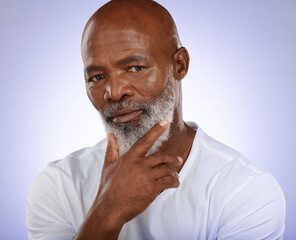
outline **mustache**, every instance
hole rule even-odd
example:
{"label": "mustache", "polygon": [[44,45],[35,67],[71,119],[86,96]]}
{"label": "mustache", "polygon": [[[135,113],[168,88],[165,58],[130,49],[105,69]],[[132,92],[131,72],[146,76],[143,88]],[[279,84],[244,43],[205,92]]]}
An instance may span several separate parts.
{"label": "mustache", "polygon": [[143,113],[149,113],[150,111],[150,104],[145,102],[139,102],[125,101],[121,101],[123,102],[119,102],[113,103],[107,107],[102,111],[102,115],[106,120],[110,120],[110,115],[116,111],[124,109],[133,109],[137,108],[143,110]]}

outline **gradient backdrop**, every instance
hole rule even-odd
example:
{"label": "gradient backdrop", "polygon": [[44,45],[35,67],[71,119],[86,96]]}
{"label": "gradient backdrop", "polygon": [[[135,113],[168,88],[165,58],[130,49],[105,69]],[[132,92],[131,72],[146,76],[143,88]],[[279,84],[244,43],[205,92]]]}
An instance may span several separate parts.
{"label": "gradient backdrop", "polygon": [[[185,120],[194,120],[210,135],[238,150],[275,176],[281,185],[286,197],[287,211],[285,239],[296,239],[296,205],[296,195],[295,191],[296,175],[295,157],[296,153],[296,79],[296,0],[226,0],[220,1],[182,0],[159,0],[172,14],[177,24],[183,45],[187,47],[191,57],[189,73],[183,82],[184,114]],[[1,145],[1,224],[0,239],[27,239],[27,231],[24,225],[25,217],[25,197],[33,180],[48,162],[61,158],[67,154],[80,148],[93,145],[104,137],[104,131],[98,115],[89,102],[85,94],[82,62],[80,56],[80,41],[82,30],[89,16],[106,1],[50,0],[0,0],[1,42],[0,46],[1,90],[1,122],[0,127]]]}

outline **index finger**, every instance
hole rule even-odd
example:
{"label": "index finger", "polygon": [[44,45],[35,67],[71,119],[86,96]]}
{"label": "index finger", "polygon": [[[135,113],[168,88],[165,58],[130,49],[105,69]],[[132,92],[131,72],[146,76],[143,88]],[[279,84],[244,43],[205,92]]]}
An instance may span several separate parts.
{"label": "index finger", "polygon": [[130,154],[136,154],[136,155],[141,157],[145,157],[148,152],[152,146],[156,141],[165,131],[168,127],[169,126],[169,122],[166,120],[161,120],[160,122],[156,124],[142,137],[132,146],[128,152]]}

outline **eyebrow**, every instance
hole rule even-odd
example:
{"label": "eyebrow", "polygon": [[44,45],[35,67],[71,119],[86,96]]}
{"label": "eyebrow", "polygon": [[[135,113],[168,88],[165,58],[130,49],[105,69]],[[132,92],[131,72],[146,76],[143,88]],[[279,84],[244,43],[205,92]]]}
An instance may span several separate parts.
{"label": "eyebrow", "polygon": [[102,66],[91,65],[91,66],[86,67],[84,72],[87,73],[94,71],[100,71],[104,69]]}
{"label": "eyebrow", "polygon": [[128,57],[127,57],[120,60],[116,62],[116,65],[122,65],[127,64],[132,62],[141,61],[146,61],[149,59],[145,57],[140,55],[133,55]]}
{"label": "eyebrow", "polygon": [[[133,55],[119,60],[116,62],[114,63],[117,65],[122,65],[134,62],[148,61],[148,58],[145,57],[140,55]],[[101,71],[105,69],[103,66],[96,65],[92,65],[85,68],[85,73],[88,73],[94,71]]]}

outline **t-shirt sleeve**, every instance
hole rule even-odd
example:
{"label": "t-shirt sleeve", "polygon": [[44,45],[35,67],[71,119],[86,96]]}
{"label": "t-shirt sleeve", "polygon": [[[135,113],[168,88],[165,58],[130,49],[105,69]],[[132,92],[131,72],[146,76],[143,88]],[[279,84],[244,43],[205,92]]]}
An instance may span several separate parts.
{"label": "t-shirt sleeve", "polygon": [[71,239],[75,236],[75,232],[73,227],[69,221],[67,221],[67,216],[64,209],[62,200],[60,198],[58,187],[59,185],[57,176],[53,169],[48,168],[41,173],[40,173],[34,181],[27,196],[26,205],[26,226],[28,230],[28,236],[29,240],[37,239],[48,240],[58,240]]}
{"label": "t-shirt sleeve", "polygon": [[285,199],[282,191],[276,180],[269,173],[265,173],[248,178],[237,188],[229,195],[223,210],[220,222],[217,240],[228,240],[232,239],[239,240],[245,239],[260,240],[264,239],[271,240],[281,239],[285,228]]}

